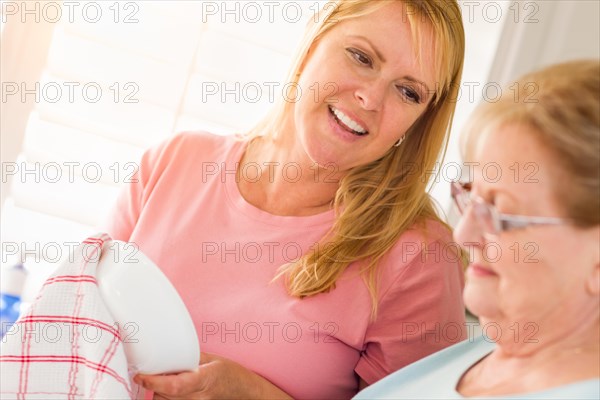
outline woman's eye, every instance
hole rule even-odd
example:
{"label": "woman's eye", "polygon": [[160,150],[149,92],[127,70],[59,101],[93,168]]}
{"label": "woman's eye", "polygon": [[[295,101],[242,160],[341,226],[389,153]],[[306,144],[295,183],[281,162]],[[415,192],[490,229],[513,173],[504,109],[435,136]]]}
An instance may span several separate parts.
{"label": "woman's eye", "polygon": [[398,88],[402,96],[409,101],[413,103],[418,104],[422,101],[420,96],[415,90],[408,87],[403,86],[399,86]]}
{"label": "woman's eye", "polygon": [[371,66],[372,64],[371,59],[366,55],[360,51],[355,49],[351,48],[347,50],[352,56],[356,61],[363,65]]}

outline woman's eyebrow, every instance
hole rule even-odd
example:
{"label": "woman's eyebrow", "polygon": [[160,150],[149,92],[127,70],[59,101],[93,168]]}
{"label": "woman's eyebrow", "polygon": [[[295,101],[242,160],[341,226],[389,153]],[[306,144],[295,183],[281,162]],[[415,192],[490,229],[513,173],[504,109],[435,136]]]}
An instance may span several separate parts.
{"label": "woman's eyebrow", "polygon": [[365,37],[360,35],[349,35],[350,38],[353,38],[362,40],[366,42],[371,46],[374,51],[376,55],[381,61],[385,63],[386,61],[385,57],[384,57],[375,45],[369,40]]}
{"label": "woman's eyebrow", "polygon": [[[375,53],[375,54],[383,63],[387,62],[385,58],[379,50],[370,40],[363,36],[359,35],[350,35],[347,37],[362,40],[368,43]],[[427,94],[429,94],[430,90],[428,86],[422,81],[412,76],[408,75],[403,77],[406,80],[417,84],[422,86]]]}

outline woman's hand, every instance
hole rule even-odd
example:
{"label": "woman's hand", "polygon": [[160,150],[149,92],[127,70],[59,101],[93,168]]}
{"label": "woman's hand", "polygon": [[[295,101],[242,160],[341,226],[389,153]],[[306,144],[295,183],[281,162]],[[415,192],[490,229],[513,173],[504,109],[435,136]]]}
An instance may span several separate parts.
{"label": "woman's hand", "polygon": [[266,399],[291,399],[291,397],[261,376],[228,359],[209,353],[202,353],[200,365],[196,370],[172,375],[143,375],[139,374],[134,377],[134,382],[155,393],[153,399]]}

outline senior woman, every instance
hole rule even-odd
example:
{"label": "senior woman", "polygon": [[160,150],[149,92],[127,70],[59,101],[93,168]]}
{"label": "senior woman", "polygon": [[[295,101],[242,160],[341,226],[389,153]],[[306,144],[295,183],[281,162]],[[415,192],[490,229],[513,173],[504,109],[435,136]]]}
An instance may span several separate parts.
{"label": "senior woman", "polygon": [[197,371],[167,376],[137,376],[134,380],[156,393],[156,398],[350,398],[359,390],[399,368],[464,338],[397,338],[397,333],[405,323],[422,322],[429,328],[438,323],[464,323],[464,308],[461,295],[463,281],[460,257],[443,248],[451,239],[450,231],[437,216],[426,189],[428,177],[444,147],[454,109],[463,63],[464,35],[457,1],[387,1],[343,0],[325,6],[317,21],[311,21],[288,79],[302,89],[282,100],[268,117],[240,140],[203,133],[180,134],[144,154],[137,179],[120,197],[108,231],[114,238],[133,242],[159,265],[180,293],[195,322],[203,354]]}
{"label": "senior woman", "polygon": [[[600,399],[600,322],[600,63],[596,61],[577,61],[554,66],[526,76],[518,82],[519,96],[515,99],[515,92],[505,91],[499,102],[483,105],[475,114],[466,130],[462,147],[465,159],[478,165],[471,183],[453,186],[453,194],[462,218],[454,234],[456,240],[469,250],[471,257],[464,296],[467,307],[479,316],[485,336],[455,345],[399,371],[360,393],[356,399],[420,399],[499,398],[514,399]],[[481,167],[495,164],[502,173],[498,176],[486,176]]]}

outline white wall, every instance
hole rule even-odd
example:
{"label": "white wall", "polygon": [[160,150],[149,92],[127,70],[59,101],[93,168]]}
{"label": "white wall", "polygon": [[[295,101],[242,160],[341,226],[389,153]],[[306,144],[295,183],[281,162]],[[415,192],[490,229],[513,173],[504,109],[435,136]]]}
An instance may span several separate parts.
{"label": "white wall", "polygon": [[535,16],[538,22],[530,23],[516,23],[508,19],[504,28],[496,56],[495,62],[489,78],[502,83],[506,83],[517,78],[524,73],[558,62],[582,58],[600,58],[600,0],[543,0],[534,2],[518,1],[523,4],[534,3],[539,9]]}
{"label": "white wall", "polygon": [[[507,2],[495,1],[503,10],[501,25],[493,23],[492,6],[487,16],[483,13],[486,2],[464,0],[462,3],[467,35],[467,47],[466,60],[475,59],[479,61],[474,64],[467,62],[463,82],[491,83],[506,86],[523,74],[554,63],[581,58],[600,59],[600,0],[543,0],[531,1],[523,0]],[[458,143],[460,128],[478,103],[483,100],[481,90],[474,91],[478,97],[475,102],[459,103],[445,164],[460,162]],[[442,206],[447,212],[451,224],[457,220],[450,204],[448,184],[442,180],[441,184],[436,187],[433,193],[438,199],[448,199]],[[471,11],[476,23],[468,23],[469,13]],[[489,59],[487,51],[495,53]],[[471,3],[470,10],[464,5]]]}

